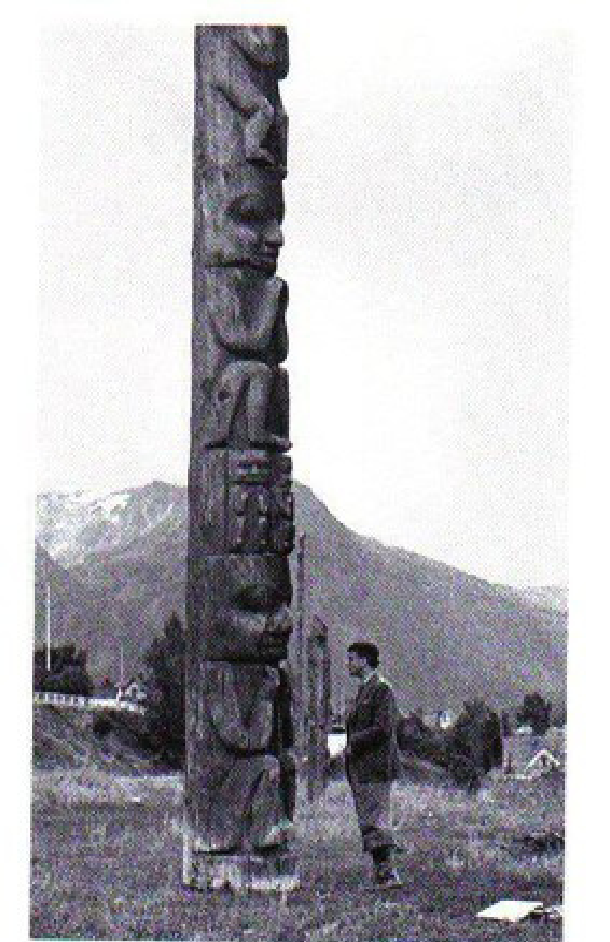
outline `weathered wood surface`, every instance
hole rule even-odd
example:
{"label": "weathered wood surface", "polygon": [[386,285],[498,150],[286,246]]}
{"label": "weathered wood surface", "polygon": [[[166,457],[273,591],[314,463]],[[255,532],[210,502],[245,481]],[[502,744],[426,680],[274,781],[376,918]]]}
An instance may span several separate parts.
{"label": "weathered wood surface", "polygon": [[301,768],[307,751],[305,729],[306,731],[306,717],[309,705],[306,682],[307,672],[306,662],[307,658],[305,634],[306,601],[305,596],[305,571],[306,533],[300,533],[297,540],[296,555],[296,619],[294,635],[292,642],[291,663],[293,683],[293,697],[295,728],[295,746]]}
{"label": "weathered wood surface", "polygon": [[328,738],[331,724],[331,714],[330,659],[328,639],[328,627],[315,615],[307,639],[307,671],[308,693],[307,728],[307,795],[309,801],[314,801],[321,795],[328,782],[329,766]]}
{"label": "weathered wood surface", "polygon": [[288,287],[275,273],[282,239],[282,180],[286,172],[287,119],[279,97],[278,80],[288,73],[287,31],[275,26],[197,26],[195,36],[195,81],[192,390],[186,666],[186,769],[183,880],[189,885],[206,889],[228,884],[236,889],[286,889],[299,883],[289,840],[294,803],[294,762],[289,681],[281,665],[287,656],[292,592],[288,560],[294,541],[288,406],[288,377],[282,364],[288,353],[286,318]]}

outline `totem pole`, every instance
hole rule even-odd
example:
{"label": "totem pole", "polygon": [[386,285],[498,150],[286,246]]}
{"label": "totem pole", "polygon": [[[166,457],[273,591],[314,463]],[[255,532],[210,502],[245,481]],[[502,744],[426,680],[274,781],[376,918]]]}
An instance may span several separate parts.
{"label": "totem pole", "polygon": [[286,325],[287,283],[275,276],[283,215],[282,180],[286,173],[287,119],[278,93],[278,81],[288,73],[288,51],[286,29],[274,26],[197,26],[195,34],[195,93],[192,391],[186,665],[186,758],[183,881],[197,888],[292,889],[299,881],[289,839],[294,807],[294,769],[290,690],[285,662],[291,628],[291,586],[288,559],[294,540],[288,422],[288,373],[280,365],[289,351]]}
{"label": "totem pole", "polygon": [[329,765],[329,757],[327,752],[328,738],[331,728],[331,668],[328,638],[328,628],[318,616],[314,616],[307,638],[307,675],[308,697],[306,729],[307,767],[307,797],[310,802],[316,800],[322,794],[328,783]]}

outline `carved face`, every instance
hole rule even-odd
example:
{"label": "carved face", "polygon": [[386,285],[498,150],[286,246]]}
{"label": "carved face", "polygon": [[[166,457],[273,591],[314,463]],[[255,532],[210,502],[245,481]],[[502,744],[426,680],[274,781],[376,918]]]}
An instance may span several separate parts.
{"label": "carved face", "polygon": [[205,578],[198,581],[203,596],[200,608],[195,598],[195,611],[202,616],[201,632],[204,639],[205,657],[212,660],[228,660],[274,664],[286,658],[292,623],[289,610],[291,591],[288,563],[285,557],[270,555],[236,555],[208,557],[201,561]]}
{"label": "carved face", "polygon": [[271,274],[276,271],[279,250],[283,242],[280,225],[283,208],[277,213],[273,206],[268,194],[259,192],[245,192],[235,199],[228,209],[227,216],[234,226],[237,239],[240,245],[247,249],[247,256],[252,267]]}
{"label": "carved face", "polygon": [[286,76],[288,68],[288,39],[285,27],[257,25],[259,26],[240,26],[231,28],[231,36],[237,44],[251,61],[259,65],[276,68],[279,79]]}
{"label": "carved face", "polygon": [[281,180],[274,174],[259,170],[252,166],[247,166],[225,178],[206,181],[205,192],[206,206],[205,211],[209,223],[207,235],[206,264],[214,266],[246,265],[267,275],[273,275],[276,270],[279,250],[283,243],[281,224],[284,211]]}

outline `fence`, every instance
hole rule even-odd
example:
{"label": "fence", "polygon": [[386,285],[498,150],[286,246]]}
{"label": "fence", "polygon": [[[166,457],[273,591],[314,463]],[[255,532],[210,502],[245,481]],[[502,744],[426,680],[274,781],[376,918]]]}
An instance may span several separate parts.
{"label": "fence", "polygon": [[139,704],[124,700],[105,698],[85,697],[83,696],[49,692],[34,692],[33,701],[35,705],[50,705],[60,707],[70,707],[90,710],[100,709],[136,713],[142,715],[146,714],[146,709]]}

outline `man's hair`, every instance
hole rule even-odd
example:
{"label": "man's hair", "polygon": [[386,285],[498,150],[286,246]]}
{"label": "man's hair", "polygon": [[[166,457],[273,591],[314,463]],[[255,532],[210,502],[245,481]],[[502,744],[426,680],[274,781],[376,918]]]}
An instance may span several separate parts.
{"label": "man's hair", "polygon": [[368,642],[354,642],[348,646],[348,652],[353,652],[361,658],[365,659],[368,665],[373,668],[377,667],[379,663],[379,652],[377,647],[375,644]]}

